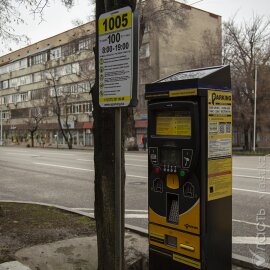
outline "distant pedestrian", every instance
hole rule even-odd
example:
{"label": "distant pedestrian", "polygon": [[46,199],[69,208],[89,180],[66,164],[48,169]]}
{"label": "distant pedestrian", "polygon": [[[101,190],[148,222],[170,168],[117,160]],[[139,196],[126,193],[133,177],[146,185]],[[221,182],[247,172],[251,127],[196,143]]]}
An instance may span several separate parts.
{"label": "distant pedestrian", "polygon": [[147,138],[145,135],[142,139],[143,145],[143,150],[147,151],[146,150],[147,142]]}

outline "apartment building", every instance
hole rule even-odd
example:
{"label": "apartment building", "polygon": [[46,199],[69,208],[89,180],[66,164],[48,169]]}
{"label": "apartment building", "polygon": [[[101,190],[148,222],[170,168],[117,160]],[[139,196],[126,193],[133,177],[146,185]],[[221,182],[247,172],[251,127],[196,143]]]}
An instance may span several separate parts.
{"label": "apartment building", "polygon": [[167,24],[156,24],[156,21],[150,22],[146,30],[140,51],[139,100],[139,104],[135,111],[135,122],[137,141],[142,148],[142,138],[147,134],[147,104],[144,98],[144,88],[145,84],[150,83],[182,70],[222,64],[222,26],[221,17],[203,10],[198,9],[191,6],[175,2],[175,8],[181,8],[185,18],[184,24],[175,22],[169,15],[165,15]]}
{"label": "apartment building", "polygon": [[[93,49],[95,42],[95,21],[85,24],[0,57],[0,108],[2,112],[3,139],[6,144],[16,143],[29,144],[30,131],[39,119],[38,128],[34,135],[36,144],[55,145],[65,144],[57,119],[57,111],[52,104],[59,98],[61,107],[60,116],[63,127],[68,126],[74,145],[86,146],[93,145],[93,139],[92,128],[93,124],[91,96],[89,92],[95,78],[95,63]],[[137,143],[142,146],[142,139],[147,131],[147,107],[144,98],[144,85],[175,72],[187,69],[194,66],[191,60],[208,52],[210,48],[205,48],[205,34],[208,34],[213,43],[221,45],[221,17],[205,11],[175,2],[177,8],[183,9],[186,15],[186,25],[175,25],[168,14],[166,18],[167,23],[158,27],[151,20],[147,23],[140,52],[139,85],[138,93],[139,99],[139,104],[134,110]],[[221,54],[220,54],[214,64],[220,64]]]}
{"label": "apartment building", "polygon": [[60,115],[64,130],[68,124],[71,131],[72,139],[74,145],[78,145],[85,146],[93,144],[93,136],[91,130],[93,124],[91,95],[89,94],[91,86],[94,82],[95,74],[95,65],[93,47],[95,44],[95,24],[92,22],[73,29],[0,57],[0,90],[3,132],[3,140],[5,144],[17,143],[24,144],[29,144],[30,130],[34,128],[38,121],[39,121],[37,130],[34,135],[36,144],[57,145],[65,144],[62,133],[60,130],[56,112],[53,103],[57,96],[61,108]]}

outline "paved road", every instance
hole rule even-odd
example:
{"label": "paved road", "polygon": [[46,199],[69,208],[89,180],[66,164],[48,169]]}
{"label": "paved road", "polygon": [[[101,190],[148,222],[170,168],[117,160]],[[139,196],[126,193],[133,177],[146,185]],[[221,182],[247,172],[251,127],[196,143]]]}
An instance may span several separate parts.
{"label": "paved road", "polygon": [[[33,149],[0,147],[0,200],[9,200],[32,201],[55,204],[88,212],[93,212],[94,200],[94,187],[93,152],[89,151],[45,149]],[[264,249],[270,255],[270,157],[233,157],[233,253],[249,257],[253,256],[253,252],[258,253]],[[126,168],[127,172],[126,189],[126,223],[140,227],[147,228],[147,154],[141,153],[126,153]],[[256,246],[259,240],[264,245]]]}

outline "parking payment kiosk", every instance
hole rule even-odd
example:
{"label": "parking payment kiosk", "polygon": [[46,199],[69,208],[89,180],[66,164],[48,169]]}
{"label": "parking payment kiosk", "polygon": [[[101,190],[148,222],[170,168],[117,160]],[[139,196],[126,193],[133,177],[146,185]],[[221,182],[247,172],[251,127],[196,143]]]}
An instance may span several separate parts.
{"label": "parking payment kiosk", "polygon": [[149,270],[190,270],[194,269],[215,270],[231,270],[232,242],[232,98],[229,66],[219,66],[202,69],[180,72],[154,83],[146,85],[145,97],[148,101],[148,156],[149,160],[148,177],[149,207]]}

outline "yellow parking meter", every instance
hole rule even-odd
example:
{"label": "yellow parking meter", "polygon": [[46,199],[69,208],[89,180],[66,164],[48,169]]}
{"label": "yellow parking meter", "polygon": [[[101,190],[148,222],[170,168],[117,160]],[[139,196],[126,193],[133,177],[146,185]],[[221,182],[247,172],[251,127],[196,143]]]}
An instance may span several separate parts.
{"label": "yellow parking meter", "polygon": [[149,270],[190,270],[194,269],[215,270],[231,270],[232,241],[232,100],[230,74],[230,66],[219,66],[195,70],[191,70],[177,73],[154,83],[146,85],[145,97],[148,101],[148,157],[149,161],[148,176],[149,214]]}

